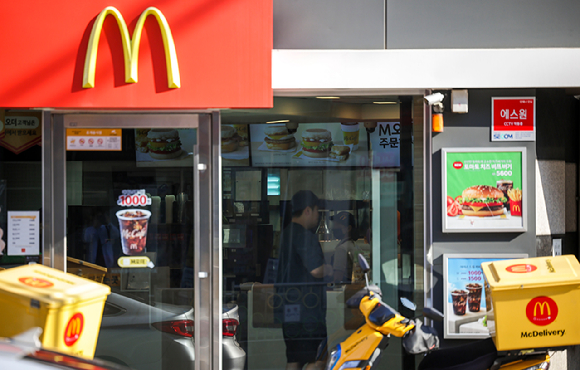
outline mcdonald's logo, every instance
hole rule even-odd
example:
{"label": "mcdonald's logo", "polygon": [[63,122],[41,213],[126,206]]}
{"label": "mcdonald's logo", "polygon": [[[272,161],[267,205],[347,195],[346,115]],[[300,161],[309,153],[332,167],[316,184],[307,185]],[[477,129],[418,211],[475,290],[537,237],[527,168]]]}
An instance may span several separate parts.
{"label": "mcdonald's logo", "polygon": [[148,7],[139,17],[133,33],[133,37],[130,37],[127,25],[122,15],[116,8],[109,6],[102,10],[97,17],[94,23],[89,39],[85,61],[83,77],[83,88],[94,88],[95,84],[95,72],[99,40],[105,18],[110,15],[116,19],[122,39],[125,71],[125,81],[128,83],[136,83],[138,80],[138,60],[141,37],[145,21],[149,15],[153,15],[156,19],[159,25],[164,46],[168,84],[169,88],[180,88],[180,77],[177,59],[173,37],[168,23],[161,11],[154,7]]}
{"label": "mcdonald's logo", "polygon": [[84,318],[81,312],[77,312],[70,318],[66,326],[64,334],[64,341],[65,345],[69,347],[76,343],[80,337],[82,333],[84,325]]}
{"label": "mcdonald's logo", "polygon": [[49,288],[55,285],[51,282],[47,280],[39,278],[29,277],[23,277],[18,279],[19,281],[20,282],[28,286],[36,288]]}
{"label": "mcdonald's logo", "polygon": [[507,267],[506,266],[506,271],[510,272],[511,273],[529,273],[534,271],[537,270],[537,266],[530,264],[514,264],[516,265],[511,265]]}
{"label": "mcdonald's logo", "polygon": [[545,326],[551,324],[556,318],[558,314],[558,307],[555,301],[548,297],[543,296],[534,298],[527,304],[526,309],[526,314],[530,322],[536,325],[541,326]]}
{"label": "mcdonald's logo", "polygon": [[518,205],[514,205],[513,208],[513,212],[520,212],[521,214],[521,207]]}

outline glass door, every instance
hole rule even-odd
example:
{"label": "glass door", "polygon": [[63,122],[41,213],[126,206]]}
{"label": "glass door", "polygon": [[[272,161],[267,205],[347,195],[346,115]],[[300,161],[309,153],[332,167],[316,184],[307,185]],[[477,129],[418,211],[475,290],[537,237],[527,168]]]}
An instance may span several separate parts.
{"label": "glass door", "polygon": [[[211,335],[216,325],[212,325],[213,314],[212,279],[215,271],[211,270],[212,232],[212,185],[211,122],[218,115],[204,114],[69,114],[53,116],[55,143],[53,193],[63,198],[63,210],[56,199],[53,205],[55,215],[62,214],[64,221],[62,249],[55,243],[52,265],[62,264],[65,271],[110,285],[112,294],[106,300],[95,356],[140,370],[185,369],[208,369],[212,367],[213,342],[219,334]],[[59,184],[58,171],[63,171],[64,182]]]}

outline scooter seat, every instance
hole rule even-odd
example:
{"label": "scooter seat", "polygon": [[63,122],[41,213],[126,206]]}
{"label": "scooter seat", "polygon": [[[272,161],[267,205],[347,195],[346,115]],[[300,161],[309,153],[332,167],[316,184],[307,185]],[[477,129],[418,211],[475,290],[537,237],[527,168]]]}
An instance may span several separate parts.
{"label": "scooter seat", "polygon": [[464,345],[451,347],[446,348],[434,351],[425,356],[419,365],[417,370],[485,370],[490,368],[497,356],[497,350],[493,342],[492,338],[489,338]]}

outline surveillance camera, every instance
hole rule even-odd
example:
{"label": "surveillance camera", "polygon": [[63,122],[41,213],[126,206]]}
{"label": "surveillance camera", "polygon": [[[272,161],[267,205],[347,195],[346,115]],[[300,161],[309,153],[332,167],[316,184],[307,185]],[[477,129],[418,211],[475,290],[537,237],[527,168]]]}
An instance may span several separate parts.
{"label": "surveillance camera", "polygon": [[375,130],[377,126],[377,122],[364,122],[364,126],[367,132],[369,133],[373,133]]}
{"label": "surveillance camera", "polygon": [[286,124],[286,128],[287,128],[289,133],[292,134],[297,132],[298,124],[297,122],[287,122]]}
{"label": "surveillance camera", "polygon": [[437,103],[441,103],[443,100],[445,96],[441,93],[433,93],[435,94],[431,94],[424,97],[425,102],[430,105],[433,105]]}

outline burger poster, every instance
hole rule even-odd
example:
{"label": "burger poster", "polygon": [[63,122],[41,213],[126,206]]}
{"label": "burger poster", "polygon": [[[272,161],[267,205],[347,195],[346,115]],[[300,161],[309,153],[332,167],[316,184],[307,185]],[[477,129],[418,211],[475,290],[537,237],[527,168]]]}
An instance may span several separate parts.
{"label": "burger poster", "polygon": [[193,164],[193,149],[197,142],[197,133],[196,129],[153,128],[155,129],[135,129],[136,167],[191,167]]}
{"label": "burger poster", "polygon": [[330,166],[341,167],[368,166],[369,162],[368,155],[368,144],[366,131],[362,123],[355,122],[337,123],[305,123],[299,124],[296,130],[288,130],[285,124],[250,124],[250,131],[251,144],[250,148],[252,165],[258,167],[282,166],[287,167],[311,167]]}
{"label": "burger poster", "polygon": [[526,189],[524,185],[525,173],[525,148],[502,148],[501,152],[495,149],[443,149],[443,192],[442,196],[443,222],[443,232],[504,232],[525,231],[526,227]]}
{"label": "burger poster", "polygon": [[227,125],[223,124],[221,127],[221,148],[222,166],[250,166],[249,159],[250,156],[249,151],[249,124],[235,124]]}

